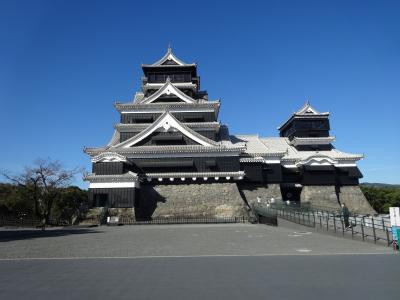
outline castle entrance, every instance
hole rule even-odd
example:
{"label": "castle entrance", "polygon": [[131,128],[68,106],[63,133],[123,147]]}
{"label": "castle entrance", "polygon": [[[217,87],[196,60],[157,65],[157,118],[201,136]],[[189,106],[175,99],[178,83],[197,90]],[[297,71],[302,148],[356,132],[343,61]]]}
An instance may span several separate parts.
{"label": "castle entrance", "polygon": [[281,184],[281,190],[282,200],[285,201],[289,201],[294,204],[300,205],[300,196],[302,188],[302,186],[298,184]]}

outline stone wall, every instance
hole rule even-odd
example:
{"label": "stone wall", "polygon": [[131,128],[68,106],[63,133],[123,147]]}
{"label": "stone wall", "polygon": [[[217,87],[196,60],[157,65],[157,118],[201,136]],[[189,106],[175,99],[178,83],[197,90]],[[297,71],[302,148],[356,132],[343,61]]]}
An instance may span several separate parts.
{"label": "stone wall", "polygon": [[351,213],[368,214],[376,214],[376,212],[371,206],[365,197],[361,190],[359,186],[342,186],[340,188],[339,197],[340,203],[345,203]]}
{"label": "stone wall", "polygon": [[247,211],[246,206],[240,195],[236,183],[206,183],[202,184],[172,184],[160,185],[142,184],[140,191],[140,198],[135,206],[136,219],[146,219],[160,217],[206,217],[213,218],[234,217],[247,216]]}
{"label": "stone wall", "polygon": [[340,209],[338,198],[336,193],[335,186],[303,186],[300,196],[300,200],[302,204],[309,204],[313,206],[328,209]]}
{"label": "stone wall", "polygon": [[238,186],[245,201],[250,205],[257,202],[257,197],[260,197],[262,202],[265,202],[273,198],[277,201],[281,201],[282,197],[281,195],[280,184],[264,184],[264,185],[240,183]]}
{"label": "stone wall", "polygon": [[115,216],[121,216],[131,218],[135,217],[134,208],[109,208],[108,211],[108,216],[112,217]]}

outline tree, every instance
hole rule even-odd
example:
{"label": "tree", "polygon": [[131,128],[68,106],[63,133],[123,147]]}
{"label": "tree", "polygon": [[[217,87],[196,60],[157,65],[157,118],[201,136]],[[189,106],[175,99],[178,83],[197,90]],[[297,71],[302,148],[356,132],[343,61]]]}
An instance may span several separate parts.
{"label": "tree", "polygon": [[55,201],[60,196],[61,190],[69,184],[76,174],[80,173],[83,171],[77,168],[70,170],[65,169],[58,161],[54,161],[50,159],[38,159],[34,161],[33,166],[26,167],[20,174],[14,175],[7,173],[3,174],[7,179],[21,187],[28,193],[30,199],[33,203],[34,209],[34,214],[44,220],[45,224],[49,223],[50,218]]}
{"label": "tree", "polygon": [[88,194],[87,190],[83,190],[78,187],[74,186],[70,186],[65,188],[60,189],[60,195],[56,200],[54,206],[53,212],[53,216],[68,222],[68,224],[72,225],[89,206],[89,201]]}
{"label": "tree", "polygon": [[369,202],[376,211],[380,213],[389,213],[389,207],[396,207],[400,206],[400,188],[395,186],[379,186],[362,184],[361,188],[364,194]]}

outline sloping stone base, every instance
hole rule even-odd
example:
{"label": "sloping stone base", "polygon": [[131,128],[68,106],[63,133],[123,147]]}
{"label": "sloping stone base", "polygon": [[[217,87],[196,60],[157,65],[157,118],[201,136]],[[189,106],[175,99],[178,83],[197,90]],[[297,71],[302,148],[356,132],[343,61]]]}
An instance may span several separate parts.
{"label": "sloping stone base", "polygon": [[322,209],[329,209],[336,210],[340,209],[339,201],[338,200],[335,189],[335,186],[303,186],[300,197],[301,204],[309,204],[312,206],[319,207]]}
{"label": "sloping stone base", "polygon": [[260,197],[262,202],[266,202],[272,198],[273,198],[277,201],[281,201],[282,197],[281,194],[280,185],[278,184],[259,185],[253,184],[244,184],[240,183],[242,184],[238,184],[239,189],[244,199],[250,206],[255,203],[257,203],[257,197]]}
{"label": "sloping stone base", "polygon": [[362,192],[359,186],[341,186],[339,196],[340,203],[345,203],[351,213],[366,214],[376,214],[376,211],[372,207]]}
{"label": "sloping stone base", "polygon": [[89,209],[86,214],[84,218],[85,219],[80,220],[79,225],[87,226],[94,225],[100,225],[99,218],[102,213],[104,209],[103,207],[94,207],[90,209]]}
{"label": "sloping stone base", "polygon": [[109,208],[108,211],[108,216],[112,217],[116,216],[121,217],[125,217],[132,218],[135,216],[134,209],[135,208]]}
{"label": "sloping stone base", "polygon": [[188,184],[146,185],[142,185],[140,191],[140,198],[135,207],[136,219],[162,218],[201,218],[205,217],[210,218],[219,218],[247,216],[247,210],[244,202],[241,197],[238,189],[236,183],[207,183],[203,184]]}

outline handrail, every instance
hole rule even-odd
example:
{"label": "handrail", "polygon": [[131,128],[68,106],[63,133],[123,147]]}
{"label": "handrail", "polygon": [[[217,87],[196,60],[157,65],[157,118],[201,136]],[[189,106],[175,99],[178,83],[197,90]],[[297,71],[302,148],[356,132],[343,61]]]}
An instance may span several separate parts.
{"label": "handrail", "polygon": [[253,206],[257,214],[264,215],[269,215],[274,214],[278,217],[296,223],[307,226],[314,227],[318,229],[329,231],[338,232],[344,236],[348,233],[351,233],[352,238],[360,235],[363,241],[372,240],[376,243],[379,241],[385,241],[389,247],[393,243],[391,231],[390,219],[386,216],[376,217],[364,215],[358,215],[354,214],[349,217],[349,222],[352,226],[345,229],[343,216],[340,211],[329,211],[317,209],[314,207],[309,207],[306,209],[299,207],[288,206],[277,204],[257,204]]}

